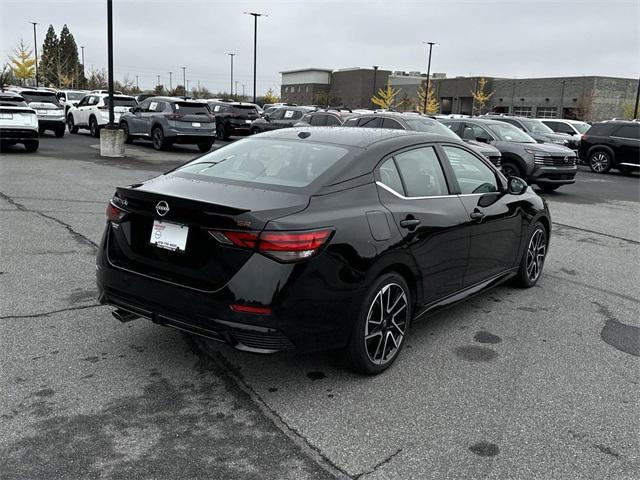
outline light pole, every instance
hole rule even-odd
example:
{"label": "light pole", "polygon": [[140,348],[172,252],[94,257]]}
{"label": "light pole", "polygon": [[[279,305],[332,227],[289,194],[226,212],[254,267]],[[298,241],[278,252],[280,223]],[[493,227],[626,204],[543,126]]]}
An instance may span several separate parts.
{"label": "light pole", "polygon": [[242,99],[244,102],[245,98],[245,84],[242,84]]}
{"label": "light pole", "polygon": [[114,109],[113,92],[114,88],[113,71],[113,29],[112,0],[107,0],[107,30],[108,66],[108,79],[109,117],[108,128],[114,128]]}
{"label": "light pole", "polygon": [[139,92],[139,77],[138,75],[134,76],[136,77],[136,88]]}
{"label": "light pole", "polygon": [[38,76],[38,56],[37,43],[36,28],[37,22],[29,22],[33,25],[34,39],[35,63],[35,77],[36,87],[40,86],[39,85]]}
{"label": "light pole", "polygon": [[639,77],[638,83],[636,97],[634,111],[634,119],[638,119],[638,113],[640,98],[640,79]]}
{"label": "light pole", "polygon": [[258,17],[263,16],[267,16],[269,15],[253,12],[244,12],[244,14],[250,15],[254,17],[254,58],[253,81],[253,101],[255,104],[257,99],[256,92],[256,79],[257,57],[257,23]]}
{"label": "light pole", "polygon": [[85,69],[84,50],[85,47],[84,46],[80,46],[81,50],[82,68],[82,82],[81,84],[83,89],[85,86],[85,78],[86,80]]}
{"label": "light pole", "polygon": [[172,72],[168,72],[169,74],[169,85],[170,83],[169,91],[170,93],[173,89],[172,88]]}
{"label": "light pole", "polygon": [[186,98],[186,66],[182,66],[184,67],[181,67],[183,71],[183,84],[184,94],[185,100]]}
{"label": "light pole", "polygon": [[157,75],[157,86],[161,85],[160,84],[160,75]]}
{"label": "light pole", "polygon": [[427,71],[426,90],[425,88],[424,106],[423,113],[426,114],[427,112],[427,101],[429,93],[430,75],[430,70],[432,51],[433,46],[437,44],[436,42],[423,42],[424,44],[428,44],[429,46],[428,67]]}
{"label": "light pole", "polygon": [[235,84],[235,93],[236,97],[235,100],[237,100],[238,92],[238,82],[236,79]]}
{"label": "light pole", "polygon": [[[373,67],[374,71],[373,76],[373,86],[372,99],[375,97],[376,91],[376,85],[377,71],[379,67],[380,66],[374,65]],[[376,108],[374,103],[372,101],[372,105],[374,109]]]}
{"label": "light pole", "polygon": [[233,98],[233,65],[234,57],[238,54],[234,53],[227,53],[230,57],[230,88],[231,98]]}

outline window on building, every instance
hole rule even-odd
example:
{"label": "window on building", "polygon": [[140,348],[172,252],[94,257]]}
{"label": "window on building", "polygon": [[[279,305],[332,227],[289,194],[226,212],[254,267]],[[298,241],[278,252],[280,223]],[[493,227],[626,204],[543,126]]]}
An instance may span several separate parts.
{"label": "window on building", "polygon": [[537,107],[536,112],[537,117],[540,118],[556,118],[557,116],[557,107]]}
{"label": "window on building", "polygon": [[513,115],[517,116],[532,117],[533,115],[533,110],[531,106],[514,106],[513,111]]}
{"label": "window on building", "polygon": [[305,87],[305,93],[309,93],[310,89],[310,86],[308,85],[306,86]]}

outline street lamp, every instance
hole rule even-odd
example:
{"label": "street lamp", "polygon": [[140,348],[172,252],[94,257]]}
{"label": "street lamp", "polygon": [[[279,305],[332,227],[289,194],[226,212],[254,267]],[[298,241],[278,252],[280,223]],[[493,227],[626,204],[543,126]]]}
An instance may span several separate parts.
{"label": "street lamp", "polygon": [[169,74],[169,85],[170,83],[169,91],[170,93],[173,89],[172,88],[172,73],[174,72],[168,72]]}
{"label": "street lamp", "polygon": [[34,39],[35,62],[35,77],[36,87],[40,86],[39,85],[38,78],[38,56],[37,45],[36,28],[37,22],[28,22],[33,25]]}
{"label": "street lamp", "polygon": [[244,12],[244,14],[250,15],[254,17],[254,59],[253,82],[253,101],[255,104],[257,99],[256,94],[256,76],[257,54],[257,23],[258,17],[263,16],[267,16],[269,15],[253,12]]}
{"label": "street lamp", "polygon": [[186,100],[186,91],[187,93],[186,86],[186,66],[182,66],[184,67],[181,67],[183,71],[183,81],[184,97]]}
{"label": "street lamp", "polygon": [[81,84],[82,88],[85,88],[85,81],[86,77],[85,72],[86,74],[84,55],[84,46],[80,46],[81,50],[82,68],[82,80]]}
{"label": "street lamp", "polygon": [[[378,65],[374,65],[373,67],[374,71],[373,76],[373,86],[372,99],[375,97],[376,93],[376,83],[377,71],[379,67]],[[372,105],[375,110],[376,107],[372,100]]]}
{"label": "street lamp", "polygon": [[435,42],[423,42],[423,44],[429,45],[428,67],[427,72],[427,76],[425,93],[424,100],[424,109],[423,113],[426,114],[427,112],[427,101],[429,93],[430,75],[430,70],[432,51],[433,46],[438,44]]}
{"label": "street lamp", "polygon": [[230,57],[230,80],[231,84],[230,88],[231,98],[233,98],[233,65],[234,57],[238,54],[234,53],[227,53]]}
{"label": "street lamp", "polygon": [[633,118],[637,120],[638,118],[638,112],[640,100],[640,79],[639,77],[636,95],[635,105],[634,110],[634,114]]}

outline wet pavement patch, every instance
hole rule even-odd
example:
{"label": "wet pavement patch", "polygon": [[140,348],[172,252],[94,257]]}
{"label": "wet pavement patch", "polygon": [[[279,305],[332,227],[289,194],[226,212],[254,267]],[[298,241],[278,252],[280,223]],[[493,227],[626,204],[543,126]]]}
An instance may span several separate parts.
{"label": "wet pavement patch", "polygon": [[90,356],[82,359],[83,361],[87,361],[93,363],[95,363],[99,361],[99,357],[95,356]]}
{"label": "wet pavement patch", "polygon": [[323,372],[317,371],[307,372],[307,377],[313,381],[324,379],[326,376]]}
{"label": "wet pavement patch", "polygon": [[269,387],[271,388],[268,388],[268,392],[273,393],[278,391],[278,388],[273,387]]}
{"label": "wet pavement patch", "polygon": [[608,319],[605,324],[601,332],[601,337],[603,341],[620,351],[635,356],[640,356],[640,328],[622,323],[614,319]]}
{"label": "wet pavement patch", "polygon": [[482,330],[477,332],[474,336],[474,340],[479,343],[496,344],[501,342],[503,340],[498,336],[493,334],[487,331]]}
{"label": "wet pavement patch", "polygon": [[39,391],[33,393],[34,396],[43,397],[48,397],[53,396],[55,392],[51,389],[50,388],[46,388]]}
{"label": "wet pavement patch", "polygon": [[455,354],[460,358],[467,361],[474,362],[484,362],[489,361],[495,359],[498,355],[498,353],[491,349],[484,347],[472,345],[458,347],[454,350]]}
{"label": "wet pavement patch", "polygon": [[499,453],[499,447],[495,444],[487,442],[481,441],[470,446],[469,449],[471,452],[479,456],[486,457],[493,457]]}

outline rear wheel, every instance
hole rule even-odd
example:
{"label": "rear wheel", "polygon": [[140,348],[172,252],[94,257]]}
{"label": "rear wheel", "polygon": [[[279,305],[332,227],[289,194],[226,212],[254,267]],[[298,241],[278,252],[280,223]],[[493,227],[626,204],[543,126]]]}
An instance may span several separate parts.
{"label": "rear wheel", "polygon": [[45,128],[41,127],[39,129],[39,135],[42,136],[45,134],[46,130]]}
{"label": "rear wheel", "polygon": [[132,144],[133,142],[133,137],[130,135],[129,130],[128,124],[125,122],[121,122],[120,127],[123,131],[124,135],[124,140],[126,144]]}
{"label": "rear wheel", "polygon": [[406,282],[403,277],[396,273],[389,273],[378,278],[370,290],[363,304],[358,318],[354,326],[347,350],[348,359],[353,369],[364,374],[378,374],[388,368],[396,359],[402,347],[404,338],[408,331],[412,313],[412,304],[410,291]]}
{"label": "rear wheel", "polygon": [[92,116],[89,121],[89,123],[90,133],[92,137],[98,138],[100,134],[99,129],[96,118]]}
{"label": "rear wheel", "polygon": [[534,286],[537,282],[542,272],[547,251],[547,233],[545,228],[540,222],[536,222],[533,226],[532,232],[527,241],[527,246],[520,264],[518,272],[515,278],[515,283],[522,288],[529,288]]}
{"label": "rear wheel", "polygon": [[219,124],[216,129],[216,136],[218,140],[226,140],[228,137],[224,124]]}
{"label": "rear wheel", "polygon": [[67,125],[69,132],[73,134],[77,134],[78,132],[78,128],[79,127],[75,126],[73,115],[69,114],[67,118]]}
{"label": "rear wheel", "polygon": [[37,140],[29,140],[31,141],[26,141],[24,142],[25,150],[28,152],[34,152],[38,150],[39,146],[39,141]]}
{"label": "rear wheel", "polygon": [[153,145],[154,149],[159,150],[164,150],[168,147],[168,143],[165,138],[164,133],[161,127],[157,126],[152,130],[152,137]]}
{"label": "rear wheel", "polygon": [[515,164],[510,162],[506,162],[502,161],[501,167],[503,174],[508,178],[513,176],[523,178],[523,174],[520,168]]}
{"label": "rear wheel", "polygon": [[56,137],[58,138],[62,138],[64,135],[65,131],[65,127],[64,125],[60,127],[57,127],[54,132]]}
{"label": "rear wheel", "polygon": [[214,142],[211,141],[209,142],[200,143],[197,145],[200,152],[208,152],[212,147]]}
{"label": "rear wheel", "polygon": [[597,151],[593,152],[589,155],[589,161],[588,159],[589,166],[593,172],[598,173],[607,173],[611,169],[612,165],[612,157],[610,153],[606,151],[602,150]]}

